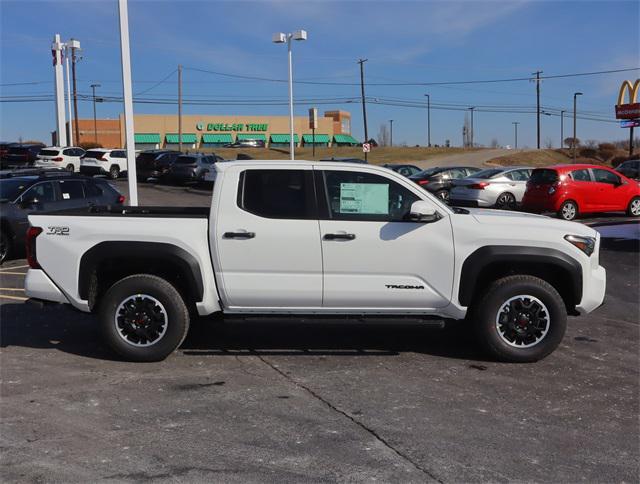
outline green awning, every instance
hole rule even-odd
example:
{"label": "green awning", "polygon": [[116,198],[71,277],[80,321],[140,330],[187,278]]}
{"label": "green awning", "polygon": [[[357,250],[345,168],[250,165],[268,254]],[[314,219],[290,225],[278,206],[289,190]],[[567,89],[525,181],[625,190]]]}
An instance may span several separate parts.
{"label": "green awning", "polygon": [[333,138],[334,143],[343,144],[352,144],[356,145],[360,144],[357,140],[350,135],[340,134],[336,134]]}
{"label": "green awning", "polygon": [[[330,139],[329,140],[329,135],[325,134],[315,134],[315,143],[329,143]],[[314,138],[312,134],[303,134],[303,141],[306,143],[312,143],[314,142]]]}
{"label": "green awning", "polygon": [[[290,134],[286,133],[288,134],[271,134],[270,137],[270,142],[273,143],[290,143]],[[299,136],[298,134],[294,134],[294,141],[295,143],[299,143]]]}
{"label": "green awning", "polygon": [[157,144],[161,143],[161,139],[159,133],[134,133],[134,142],[138,144]]}
{"label": "green awning", "polygon": [[[192,133],[182,133],[182,143],[193,144],[197,143],[197,138],[196,134]],[[171,144],[179,144],[179,135],[176,133],[167,133],[165,139],[166,139],[166,143]]]}
{"label": "green awning", "polygon": [[237,136],[237,140],[253,140],[264,141],[266,144],[266,136],[265,134],[251,133],[238,133]]}
{"label": "green awning", "polygon": [[202,143],[233,143],[232,135],[229,133],[212,134],[208,133],[202,135]]}

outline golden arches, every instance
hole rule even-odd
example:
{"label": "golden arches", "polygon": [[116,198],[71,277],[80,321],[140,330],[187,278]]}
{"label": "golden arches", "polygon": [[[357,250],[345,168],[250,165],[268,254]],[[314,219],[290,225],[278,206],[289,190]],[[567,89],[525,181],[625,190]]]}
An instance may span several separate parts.
{"label": "golden arches", "polygon": [[621,105],[624,104],[625,91],[629,91],[629,104],[637,103],[638,94],[640,90],[640,79],[637,79],[632,86],[631,81],[627,80],[623,81],[618,96],[617,105]]}

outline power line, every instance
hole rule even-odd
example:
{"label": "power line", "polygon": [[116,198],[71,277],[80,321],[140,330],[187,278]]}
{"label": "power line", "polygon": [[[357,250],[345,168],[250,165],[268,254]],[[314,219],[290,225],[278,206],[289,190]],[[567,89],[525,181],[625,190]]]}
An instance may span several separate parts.
{"label": "power line", "polygon": [[134,95],[138,96],[146,93],[154,89],[162,84],[166,81],[176,73],[177,69],[175,69],[169,73],[166,77],[159,81],[149,88],[135,94]]}

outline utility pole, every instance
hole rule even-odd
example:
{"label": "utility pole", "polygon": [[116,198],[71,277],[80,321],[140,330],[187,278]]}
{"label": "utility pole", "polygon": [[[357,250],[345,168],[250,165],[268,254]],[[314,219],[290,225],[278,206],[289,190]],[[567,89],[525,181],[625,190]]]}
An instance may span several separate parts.
{"label": "utility pole", "polygon": [[70,56],[69,51],[70,47],[69,43],[65,43],[65,56],[66,78],[67,98],[68,118],[68,127],[69,127],[67,139],[68,141],[67,146],[74,146],[74,139],[73,120],[71,104],[71,91],[70,84],[71,86],[70,73],[69,58]]}
{"label": "utility pole", "polygon": [[429,94],[425,94],[425,95],[427,98],[427,111],[428,115],[427,119],[428,123],[428,147],[431,147],[430,128],[430,96]]}
{"label": "utility pole", "polygon": [[182,152],[182,65],[178,65],[178,130],[179,148],[179,152]]}
{"label": "utility pole", "polygon": [[[359,59],[358,63],[360,64],[361,91],[362,107],[363,114],[364,132],[364,143],[368,143],[369,138],[368,137],[367,121],[366,110],[365,91],[364,84],[364,64],[368,59]],[[365,161],[367,161],[368,153],[364,152]]]}
{"label": "utility pole", "polygon": [[561,110],[561,135],[560,144],[562,149],[564,146],[564,141],[563,128],[564,124],[563,120],[563,116],[566,111],[565,110]]}
{"label": "utility pole", "polygon": [[96,144],[98,143],[97,130],[97,125],[96,104],[96,98],[95,91],[96,87],[101,87],[101,85],[99,84],[91,84],[91,86],[93,94],[93,106],[94,128],[94,140]]}
{"label": "utility pole", "polygon": [[576,103],[577,96],[582,95],[582,93],[580,92],[575,92],[573,98],[574,103],[573,110],[573,143],[572,141],[573,149],[573,163],[577,162],[576,161],[577,140],[576,129],[576,111],[577,101]]}
{"label": "utility pole", "polygon": [[390,146],[393,147],[393,121],[395,121],[391,119],[390,121],[389,119],[390,127]]}
{"label": "utility pole", "polygon": [[544,71],[537,71],[533,74],[537,75],[535,80],[536,84],[537,110],[537,149],[540,149],[540,137],[541,133],[540,124],[540,84],[541,80],[540,79],[540,75]]}
{"label": "utility pole", "polygon": [[471,113],[471,121],[470,134],[470,138],[471,148],[475,147],[474,146],[474,111],[475,107],[470,107],[469,109]]}
{"label": "utility pole", "polygon": [[515,128],[515,144],[514,149],[517,149],[518,147],[518,124],[521,124],[518,122],[512,122]]}
{"label": "utility pole", "polygon": [[55,94],[56,132],[56,145],[63,147],[67,145],[64,105],[64,96],[63,75],[62,60],[64,45],[61,41],[60,34],[55,34],[53,42],[51,46],[53,58]]}
{"label": "utility pole", "polygon": [[629,156],[633,156],[634,142],[633,136],[634,132],[634,128],[632,125],[630,128],[629,151]]}
{"label": "utility pole", "polygon": [[73,95],[74,117],[74,129],[76,138],[75,142],[75,146],[79,146],[80,141],[80,137],[78,116],[77,93],[76,65],[77,61],[77,56],[76,52],[80,47],[80,42],[72,38],[70,41],[70,46],[72,54],[72,75]]}

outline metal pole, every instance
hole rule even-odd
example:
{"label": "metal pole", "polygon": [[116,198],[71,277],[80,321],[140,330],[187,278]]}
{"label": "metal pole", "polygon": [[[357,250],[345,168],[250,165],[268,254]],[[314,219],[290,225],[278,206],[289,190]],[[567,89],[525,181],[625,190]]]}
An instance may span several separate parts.
{"label": "metal pole", "polygon": [[393,120],[389,120],[390,126],[390,146],[393,147]]}
{"label": "metal pole", "polygon": [[431,147],[430,127],[430,96],[429,94],[425,94],[425,95],[427,98],[427,103],[428,119],[427,117],[428,125],[428,147]]}
{"label": "metal pole", "polygon": [[312,156],[315,160],[315,123],[314,126],[312,130]]}
{"label": "metal pole", "polygon": [[73,119],[71,105],[71,88],[69,60],[69,49],[68,45],[65,49],[66,76],[67,86],[67,99],[68,115],[69,119],[68,124],[69,129],[68,136],[68,146],[74,146],[74,140]]}
{"label": "metal pole", "polygon": [[633,154],[634,142],[633,135],[634,131],[634,127],[632,125],[630,128],[629,148],[629,156],[632,156]]}
{"label": "metal pole", "polygon": [[73,94],[74,118],[74,123],[76,140],[75,145],[79,146],[80,141],[79,122],[78,117],[77,94],[76,64],[77,60],[76,53],[76,48],[72,47],[72,72]]}
{"label": "metal pole", "polygon": [[537,149],[540,149],[540,92],[540,75],[543,71],[537,71],[534,73],[536,76],[536,86],[537,108]]}
{"label": "metal pole", "polygon": [[514,149],[517,149],[518,147],[518,126],[519,122],[513,122],[515,130],[515,144]]}
{"label": "metal pole", "polygon": [[[358,62],[360,65],[361,90],[362,108],[363,113],[364,133],[364,143],[368,143],[369,138],[368,137],[367,123],[366,108],[365,96],[364,79],[364,71],[363,66],[367,59],[360,59]],[[364,152],[365,162],[368,158],[368,153]]]}
{"label": "metal pole", "polygon": [[563,127],[564,126],[563,117],[565,111],[563,110],[561,110],[561,141],[560,139],[561,148],[565,147],[564,146],[564,142]]}
{"label": "metal pole", "polygon": [[182,152],[182,65],[178,65],[178,132],[179,148],[179,152]]}
{"label": "metal pole", "polygon": [[98,143],[97,130],[97,124],[96,103],[96,98],[95,91],[96,87],[100,87],[100,85],[98,84],[92,84],[90,87],[92,88],[93,96],[93,106],[94,128],[94,140],[96,144]]}
{"label": "metal pole", "polygon": [[54,68],[56,120],[56,144],[59,146],[66,146],[67,142],[65,122],[64,95],[64,85],[62,59],[62,53],[64,46],[60,39],[60,34],[55,34],[52,45],[53,63]]}
{"label": "metal pole", "polygon": [[289,98],[289,110],[290,138],[290,160],[295,160],[294,126],[293,101],[293,89],[292,66],[292,35],[288,33],[287,37],[288,51],[288,76]]}
{"label": "metal pole", "polygon": [[124,112],[124,120],[126,139],[127,165],[129,196],[129,204],[132,206],[138,206],[137,179],[135,157],[134,124],[132,94],[131,64],[130,59],[129,33],[128,20],[128,0],[118,0],[119,12],[120,36],[122,69]]}
{"label": "metal pole", "polygon": [[582,93],[576,92],[574,95],[573,118],[573,162],[575,163],[576,162],[577,140],[577,133],[576,124],[577,115],[576,117],[577,103],[577,97],[578,95],[582,95]]}
{"label": "metal pole", "polygon": [[475,107],[470,107],[471,115],[471,127],[470,131],[471,131],[470,135],[471,141],[471,146],[473,149],[474,145],[474,117],[473,115]]}

